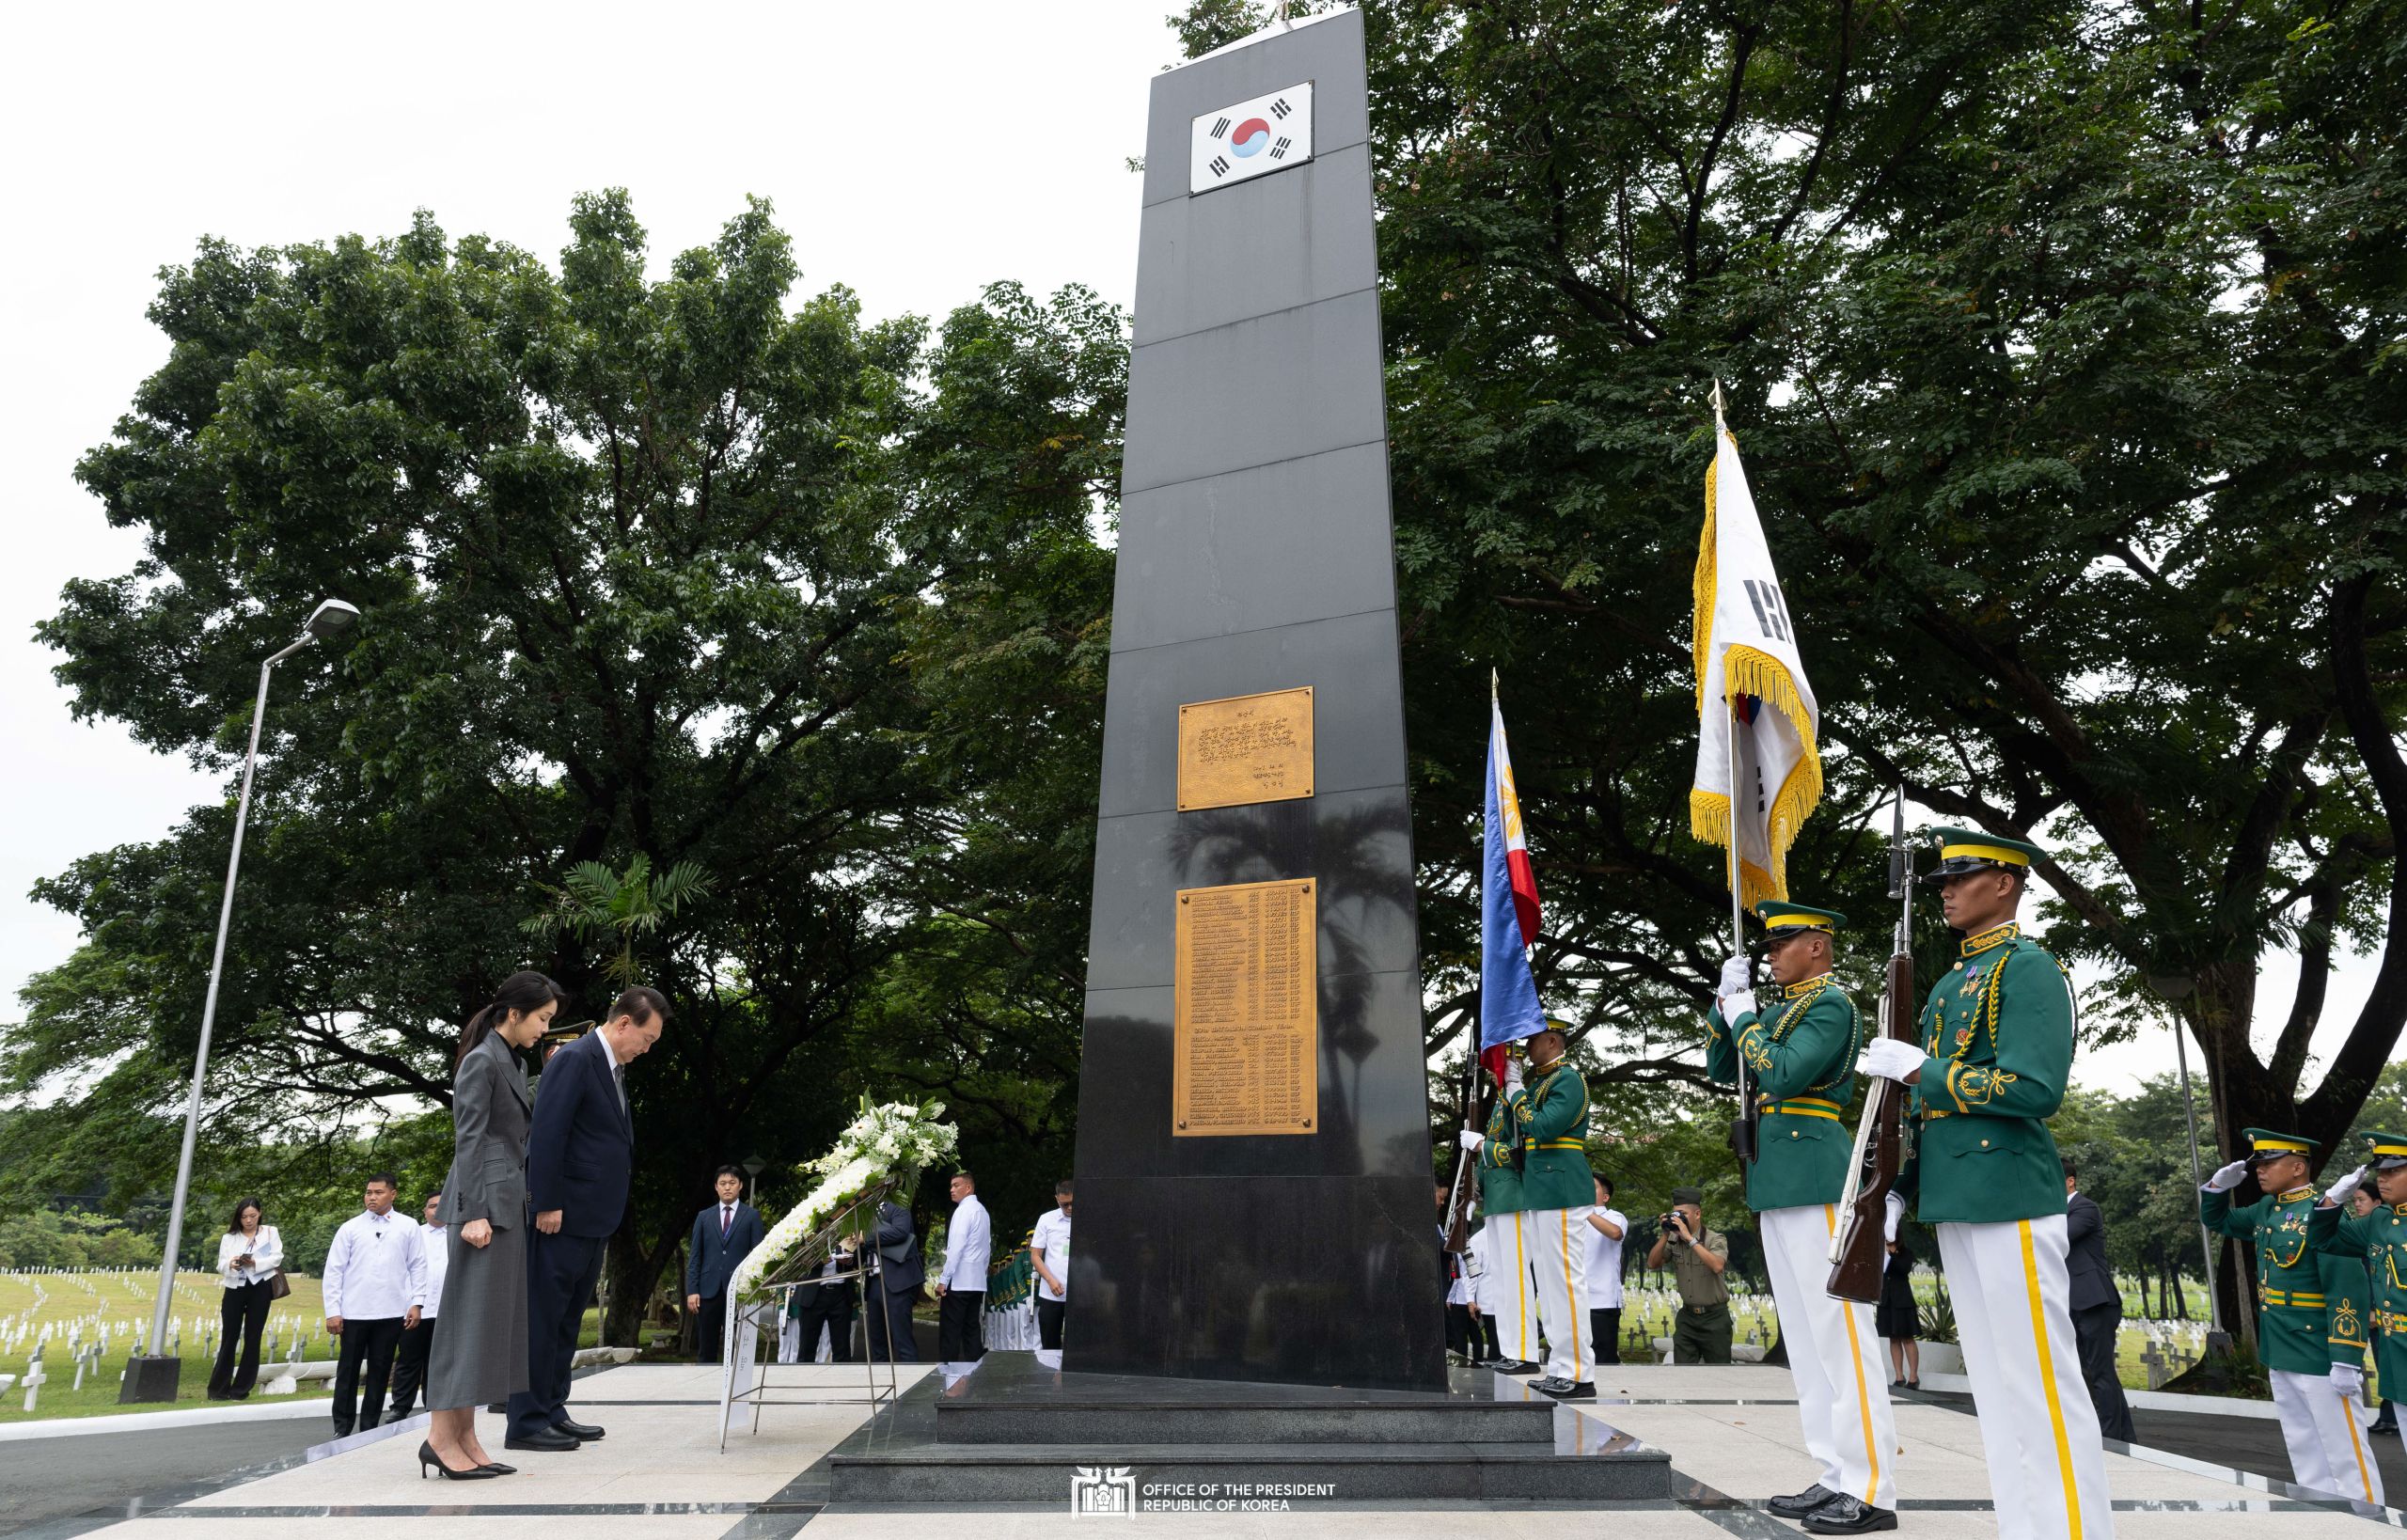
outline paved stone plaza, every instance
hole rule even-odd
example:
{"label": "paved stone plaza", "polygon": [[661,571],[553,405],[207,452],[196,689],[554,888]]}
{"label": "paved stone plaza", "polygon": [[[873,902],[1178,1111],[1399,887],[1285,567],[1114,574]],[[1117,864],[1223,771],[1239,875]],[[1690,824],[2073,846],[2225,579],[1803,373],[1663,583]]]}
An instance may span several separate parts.
{"label": "paved stone plaza", "polygon": [[[208,1490],[154,1494],[116,1512],[38,1525],[23,1534],[138,1536],[149,1540],[248,1540],[266,1532],[365,1540],[408,1537],[736,1540],[810,1532],[826,1540],[913,1539],[973,1527],[982,1540],[1034,1540],[1058,1533],[1069,1502],[996,1508],[941,1504],[871,1510],[829,1504],[826,1457],[833,1451],[907,1447],[927,1424],[946,1378],[924,1367],[904,1371],[905,1398],[873,1423],[859,1405],[768,1406],[756,1434],[742,1421],[718,1451],[715,1369],[630,1365],[580,1379],[574,1409],[609,1428],[606,1440],[569,1455],[520,1455],[521,1474],[473,1485],[418,1479],[416,1426],[319,1446],[277,1468]],[[1595,1406],[1555,1408],[1558,1448],[1568,1454],[1628,1435],[1670,1453],[1675,1500],[1557,1510],[1546,1522],[1553,1534],[1777,1538],[1801,1532],[1760,1511],[1760,1501],[1807,1482],[1786,1373],[1775,1368],[1606,1367]],[[2400,1516],[2302,1501],[2276,1483],[2155,1450],[2109,1457],[2118,1535],[2151,1540],[2343,1536],[2407,1523]],[[1958,1409],[1919,1398],[1898,1406],[1903,1531],[1937,1540],[1973,1540],[1996,1533],[1975,1422]],[[1115,1522],[1188,1537],[1321,1535],[1385,1540],[1411,1534],[1478,1540],[1526,1534],[1530,1504],[1393,1503],[1244,1514],[1146,1514]],[[857,1367],[782,1369],[788,1396],[857,1396],[863,1385]],[[488,1445],[500,1453],[499,1419],[488,1419]],[[1502,1380],[1493,1393],[1518,1399],[1529,1392]]]}

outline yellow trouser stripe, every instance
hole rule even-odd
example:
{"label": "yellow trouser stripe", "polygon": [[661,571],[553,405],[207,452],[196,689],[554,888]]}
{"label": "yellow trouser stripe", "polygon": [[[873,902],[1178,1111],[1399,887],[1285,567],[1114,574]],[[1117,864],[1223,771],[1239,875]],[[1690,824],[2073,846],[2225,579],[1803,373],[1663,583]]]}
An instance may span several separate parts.
{"label": "yellow trouser stripe", "polygon": [[1529,1319],[1535,1302],[1531,1296],[1531,1276],[1525,1249],[1522,1215],[1518,1212],[1514,1215],[1514,1230],[1517,1264],[1517,1295],[1520,1301],[1519,1317],[1519,1336],[1515,1356],[1518,1361],[1529,1362]]}
{"label": "yellow trouser stripe", "polygon": [[1572,1327],[1570,1348],[1574,1370],[1573,1382],[1580,1382],[1580,1325],[1581,1313],[1576,1291],[1571,1282],[1571,1241],[1567,1208],[1560,1211],[1562,1227],[1563,1266],[1568,1303],[1568,1318]]}
{"label": "yellow trouser stripe", "polygon": [[[1846,1322],[1863,1433],[1869,1464],[1867,1489],[1860,1500],[1867,1505],[1874,1505],[1879,1485],[1880,1447],[1874,1436],[1874,1425],[1862,1362],[1862,1352],[1853,1303],[1840,1299],[1838,1304]],[[1832,1237],[1835,1238],[1835,1205],[1825,1204],[1826,1229]]]}
{"label": "yellow trouser stripe", "polygon": [[2352,1446],[2360,1476],[2361,1489],[2365,1501],[2370,1502],[2374,1501],[2372,1483],[2367,1469],[2367,1462],[2360,1431],[2355,1421],[2353,1407],[2348,1396],[2340,1396],[2343,1420],[2349,1429]]}
{"label": "yellow trouser stripe", "polygon": [[2063,1418],[2044,1318],[2042,1296],[2030,1222],[2027,1218],[2018,1223],[2039,1376],[2051,1420],[2067,1508],[2069,1540],[2082,1540],[2082,1519],[2075,1476],[2071,1464],[2067,1431]]}

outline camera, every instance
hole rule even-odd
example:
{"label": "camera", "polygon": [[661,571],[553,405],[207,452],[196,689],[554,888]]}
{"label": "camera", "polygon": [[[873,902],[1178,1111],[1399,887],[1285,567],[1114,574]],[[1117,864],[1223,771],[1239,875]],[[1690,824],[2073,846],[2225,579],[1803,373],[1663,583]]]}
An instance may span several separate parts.
{"label": "camera", "polygon": [[1669,1242],[1679,1243],[1682,1238],[1676,1216],[1673,1213],[1668,1212],[1659,1216],[1657,1221],[1660,1237]]}

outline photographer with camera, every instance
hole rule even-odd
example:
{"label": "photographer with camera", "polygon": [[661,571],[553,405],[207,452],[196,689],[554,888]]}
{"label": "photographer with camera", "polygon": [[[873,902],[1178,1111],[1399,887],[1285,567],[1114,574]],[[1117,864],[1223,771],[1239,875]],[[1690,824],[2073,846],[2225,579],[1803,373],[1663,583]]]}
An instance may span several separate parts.
{"label": "photographer with camera", "polygon": [[1674,1332],[1674,1361],[1677,1363],[1730,1364],[1733,1326],[1723,1272],[1728,1251],[1726,1237],[1704,1225],[1701,1210],[1702,1193],[1698,1187],[1685,1186],[1674,1189],[1674,1209],[1657,1218],[1656,1235],[1644,1263],[1650,1270],[1663,1267],[1668,1253],[1681,1302]]}

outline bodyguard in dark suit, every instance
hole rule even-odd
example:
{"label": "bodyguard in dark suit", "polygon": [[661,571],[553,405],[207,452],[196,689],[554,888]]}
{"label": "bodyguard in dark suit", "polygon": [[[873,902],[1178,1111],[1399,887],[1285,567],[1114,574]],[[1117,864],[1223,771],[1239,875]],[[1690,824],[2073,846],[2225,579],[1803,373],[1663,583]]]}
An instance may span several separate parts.
{"label": "bodyguard in dark suit", "polygon": [[732,1165],[720,1167],[716,1177],[716,1202],[697,1215],[690,1234],[685,1273],[687,1309],[696,1314],[698,1362],[719,1362],[723,1348],[727,1285],[737,1266],[762,1240],[764,1231],[759,1212],[741,1199],[745,1177],[740,1168]]}
{"label": "bodyguard in dark suit", "polygon": [[[916,1344],[911,1324],[911,1311],[924,1285],[924,1263],[909,1211],[891,1202],[881,1202],[875,1241],[879,1255],[878,1285],[867,1290],[865,1320],[868,1348],[872,1359],[889,1359],[893,1361],[917,1361]],[[890,1355],[887,1344],[890,1335],[892,1344]]]}
{"label": "bodyguard in dark suit", "polygon": [[556,1051],[539,1078],[528,1144],[527,1184],[534,1218],[527,1262],[529,1390],[510,1396],[507,1448],[563,1452],[603,1436],[604,1429],[570,1419],[566,1407],[571,1371],[583,1314],[594,1296],[607,1240],[623,1219],[632,1167],[632,1120],[623,1082],[623,1067],[655,1043],[666,1021],[667,1001],[656,990],[638,985],[619,996],[605,1025]]}
{"label": "bodyguard in dark suit", "polygon": [[2104,1254],[2102,1214],[2094,1201],[2077,1191],[2075,1163],[2069,1157],[2060,1158],[2067,1192],[2069,1300],[2083,1373],[2104,1438],[2137,1442],[2130,1409],[2116,1366],[2116,1337],[2122,1313],[2119,1295]]}

